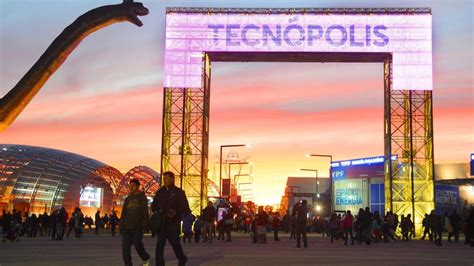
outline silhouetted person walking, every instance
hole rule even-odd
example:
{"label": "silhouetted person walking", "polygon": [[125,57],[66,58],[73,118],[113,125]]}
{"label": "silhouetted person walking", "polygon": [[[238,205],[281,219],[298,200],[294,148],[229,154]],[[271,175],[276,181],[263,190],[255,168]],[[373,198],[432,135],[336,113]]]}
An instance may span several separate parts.
{"label": "silhouetted person walking", "polygon": [[307,213],[308,215],[307,201],[302,199],[302,203],[295,208],[294,207],[293,212],[296,217],[296,229],[297,247],[300,248],[301,236],[302,234],[303,238],[303,244],[306,249],[308,245],[307,240]]}
{"label": "silhouetted person walking", "polygon": [[274,233],[274,241],[280,241],[279,237],[278,236],[278,232],[280,225],[280,216],[278,212],[276,212],[273,217],[272,222],[272,226]]}
{"label": "silhouetted person walking", "polygon": [[111,228],[112,236],[115,236],[116,232],[116,226],[119,222],[119,220],[115,211],[116,210],[113,210],[110,218],[110,222]]}
{"label": "silhouetted person walking", "polygon": [[207,207],[202,210],[202,214],[201,218],[203,222],[203,235],[204,239],[203,242],[207,242],[212,243],[214,228],[214,223],[216,219],[217,215],[216,209],[214,207],[211,201],[209,201]]}
{"label": "silhouetted person walking", "polygon": [[75,236],[76,238],[80,238],[82,236],[83,232],[82,230],[84,222],[84,216],[80,208],[78,207],[76,207],[75,212],[73,215],[75,223],[74,228],[75,226]]}
{"label": "silhouetted person walking", "polygon": [[[296,238],[296,218],[294,214],[292,214],[290,218],[290,240]],[[299,203],[293,207],[296,208],[296,206],[299,206]]]}
{"label": "silhouetted person walking", "polygon": [[432,240],[432,236],[430,230],[430,226],[428,213],[427,215],[426,212],[422,221],[422,225],[424,229],[423,233],[423,237],[422,235],[421,240],[424,240],[426,236],[427,234],[429,238],[431,240]]}
{"label": "silhouetted person walking", "polygon": [[126,199],[125,199],[122,211],[120,223],[120,229],[122,236],[122,253],[124,264],[125,266],[132,265],[131,246],[133,244],[138,254],[143,261],[143,265],[148,265],[150,256],[145,249],[142,240],[144,231],[148,226],[149,219],[147,199],[144,192],[139,190],[140,184],[137,179],[132,179],[129,184],[130,193]]}
{"label": "silhouetted person walking", "polygon": [[435,213],[435,224],[434,226],[435,230],[435,235],[434,240],[436,245],[441,246],[442,246],[442,237],[444,226],[444,220],[445,220],[442,216],[438,216]]}
{"label": "silhouetted person walking", "polygon": [[158,237],[156,249],[156,265],[164,265],[164,247],[167,239],[172,246],[175,254],[178,259],[179,265],[185,265],[187,258],[184,253],[179,239],[180,231],[180,223],[184,214],[190,213],[189,205],[184,191],[174,185],[175,179],[174,173],[170,172],[165,172],[163,175],[163,186],[157,191],[152,204],[152,211],[161,215],[161,225],[158,233]]}
{"label": "silhouetted person walking", "polygon": [[470,247],[474,247],[474,208],[471,207],[471,209],[465,222],[466,224],[465,237],[466,235],[465,241],[465,245],[469,245]]}
{"label": "silhouetted person walking", "polygon": [[99,232],[99,228],[101,227],[101,223],[100,210],[97,210],[97,211],[95,215],[95,234],[97,235]]}
{"label": "silhouetted person walking", "polygon": [[350,235],[351,239],[351,245],[354,245],[353,228],[353,217],[350,210],[347,210],[345,217],[343,221],[344,239],[345,240],[344,245],[347,245],[347,243],[349,235]]}
{"label": "silhouetted person walking", "polygon": [[448,242],[451,242],[451,237],[454,236],[455,243],[456,242],[458,242],[459,238],[459,233],[461,225],[461,218],[457,213],[456,209],[454,209],[452,213],[449,217],[450,222],[452,226],[452,234],[451,232],[448,236]]}
{"label": "silhouetted person walking", "polygon": [[75,226],[75,220],[73,215],[69,220],[68,225],[68,231],[66,235],[67,238],[69,238],[69,236],[72,230],[74,230]]}
{"label": "silhouetted person walking", "polygon": [[[202,228],[202,221],[199,215],[196,216],[196,222],[195,220],[193,228],[194,232],[194,235],[195,243],[199,243],[200,241],[201,232]],[[210,234],[212,238],[212,230],[210,233]]]}
{"label": "silhouetted person walking", "polygon": [[62,240],[64,235],[65,235],[66,226],[68,221],[68,214],[65,209],[64,207],[61,207],[58,212],[57,216],[56,217],[56,232],[57,236],[56,240]]}

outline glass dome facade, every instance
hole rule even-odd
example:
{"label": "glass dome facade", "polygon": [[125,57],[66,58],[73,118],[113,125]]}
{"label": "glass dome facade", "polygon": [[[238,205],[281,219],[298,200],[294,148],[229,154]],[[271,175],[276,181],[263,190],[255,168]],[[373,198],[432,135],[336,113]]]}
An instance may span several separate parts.
{"label": "glass dome facade", "polygon": [[[112,209],[114,196],[122,178],[122,174],[116,169],[96,160],[76,154],[58,150],[46,148],[21,145],[0,144],[0,209],[17,209],[36,213],[49,212],[63,205],[69,213],[75,207],[84,202],[92,203],[96,210],[98,205],[101,210],[108,212]],[[90,197],[84,200],[82,196]],[[93,191],[92,187],[99,188]]]}

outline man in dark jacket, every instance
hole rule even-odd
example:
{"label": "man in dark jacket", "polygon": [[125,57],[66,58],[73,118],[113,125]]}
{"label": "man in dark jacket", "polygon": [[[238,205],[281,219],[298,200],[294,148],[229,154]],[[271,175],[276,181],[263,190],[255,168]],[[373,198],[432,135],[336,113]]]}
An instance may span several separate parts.
{"label": "man in dark jacket", "polygon": [[295,216],[296,222],[296,231],[297,243],[297,247],[300,248],[301,236],[302,234],[303,238],[304,247],[307,248],[308,245],[307,240],[307,226],[306,228],[307,221],[307,217],[308,211],[307,202],[306,200],[302,200],[301,204],[297,206],[293,209],[293,211],[292,215]]}
{"label": "man in dark jacket", "polygon": [[206,242],[209,241],[209,243],[211,243],[213,238],[214,225],[217,215],[216,209],[214,208],[213,203],[209,200],[207,207],[202,210],[202,215],[201,217],[204,224],[203,228],[204,230],[204,241],[202,242]]}
{"label": "man in dark jacket", "polygon": [[430,230],[430,226],[429,217],[427,213],[426,212],[422,221],[422,227],[424,227],[423,237],[422,235],[421,240],[424,240],[427,234],[429,237],[430,241],[432,241],[432,235]]}
{"label": "man in dark jacket", "polygon": [[64,235],[65,235],[66,226],[68,221],[68,214],[63,206],[58,211],[58,213],[56,217],[56,232],[57,236],[56,240],[62,240]]}
{"label": "man in dark jacket", "polygon": [[449,219],[453,229],[453,231],[448,234],[448,242],[451,242],[451,238],[454,234],[454,238],[455,242],[458,242],[459,238],[459,233],[461,225],[461,217],[457,214],[457,210],[455,208],[452,213],[449,217]]}
{"label": "man in dark jacket", "polygon": [[470,211],[467,218],[466,219],[465,223],[466,223],[465,235],[466,235],[465,241],[465,245],[470,245],[470,247],[474,247],[474,208],[471,207]]}
{"label": "man in dark jacket", "polygon": [[363,213],[362,221],[360,225],[362,228],[362,238],[368,246],[369,244],[370,246],[372,234],[372,222],[373,216],[371,212],[369,207],[366,207],[364,213]]}
{"label": "man in dark jacket", "polygon": [[275,212],[275,213],[272,220],[272,228],[274,232],[274,241],[280,241],[278,237],[278,232],[280,225],[280,216],[278,212]]}
{"label": "man in dark jacket", "polygon": [[138,254],[143,261],[143,265],[148,265],[150,256],[145,249],[142,241],[143,235],[143,231],[147,229],[149,220],[148,207],[147,199],[144,192],[139,190],[140,184],[138,179],[132,179],[129,184],[130,193],[124,202],[121,216],[120,229],[122,236],[122,252],[123,260],[125,265],[132,265],[131,250],[131,246],[133,243]]}
{"label": "man in dark jacket", "polygon": [[178,259],[179,265],[185,265],[187,258],[184,253],[179,239],[180,229],[180,223],[184,214],[190,213],[189,205],[184,191],[174,185],[175,179],[174,173],[170,172],[165,172],[163,175],[163,186],[157,191],[152,204],[152,211],[161,214],[161,224],[156,247],[156,265],[164,265],[164,248],[167,238],[172,246],[175,254]]}
{"label": "man in dark jacket", "polygon": [[99,228],[101,227],[101,223],[100,210],[97,210],[96,214],[95,215],[95,234],[98,235],[99,233]]}

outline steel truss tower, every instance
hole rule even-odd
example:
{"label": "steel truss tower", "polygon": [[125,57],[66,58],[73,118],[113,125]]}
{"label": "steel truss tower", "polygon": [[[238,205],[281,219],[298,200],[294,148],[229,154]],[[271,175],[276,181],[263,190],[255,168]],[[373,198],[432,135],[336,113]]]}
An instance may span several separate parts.
{"label": "steel truss tower", "polygon": [[204,53],[202,66],[204,74],[202,88],[164,88],[163,119],[161,163],[161,174],[167,171],[171,171],[175,173],[176,177],[175,182],[177,186],[183,189],[186,193],[192,212],[196,214],[200,214],[200,210],[204,207],[207,199],[207,180],[208,158],[209,127],[210,77],[210,61],[207,55]]}
{"label": "steel truss tower", "polygon": [[[432,91],[392,90],[392,65],[390,57],[384,63],[384,74],[385,92],[384,97],[385,105],[384,109],[385,163],[385,209],[390,210],[400,216],[411,214],[418,233],[421,229],[421,223],[425,213],[430,213],[434,208],[434,178],[433,131]],[[391,155],[398,155],[398,160],[390,160]]]}

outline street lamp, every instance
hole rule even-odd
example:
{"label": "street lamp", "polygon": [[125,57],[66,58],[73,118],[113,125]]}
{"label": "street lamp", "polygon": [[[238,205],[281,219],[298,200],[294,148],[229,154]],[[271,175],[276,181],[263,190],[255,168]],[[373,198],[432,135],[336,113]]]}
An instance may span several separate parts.
{"label": "street lamp", "polygon": [[333,157],[332,155],[328,155],[312,154],[305,154],[306,157],[323,157],[330,158],[330,167],[329,171],[330,169],[329,177],[332,178],[332,172],[331,174],[332,167]]}
{"label": "street lamp", "polygon": [[[230,162],[232,163],[228,163],[229,177],[229,179],[232,178],[231,172],[232,166],[233,165],[250,165],[253,163],[249,162]],[[234,175],[234,186],[235,184],[235,176],[237,175]]]}
{"label": "street lamp", "polygon": [[[242,184],[252,184],[253,182],[253,180],[254,174],[252,173],[248,174],[238,174],[234,175],[235,183],[239,185]],[[239,178],[242,177],[248,177],[248,183],[239,183]]]}
{"label": "street lamp", "polygon": [[305,154],[306,157],[322,157],[329,158],[330,160],[329,176],[330,180],[329,185],[329,190],[331,194],[331,198],[332,196],[332,167],[333,157],[332,155],[320,154]]}
{"label": "street lamp", "polygon": [[247,190],[251,190],[253,189],[247,188],[245,188],[241,189],[240,186],[243,185],[251,185],[254,183],[249,182],[247,183],[240,183],[237,185],[237,189],[239,193],[242,193],[242,191]]}
{"label": "street lamp", "polygon": [[222,152],[223,148],[230,147],[251,147],[251,145],[247,144],[235,144],[231,145],[221,145],[220,148],[219,162],[220,168],[219,173],[220,177],[219,188],[219,196],[222,197]]}
{"label": "street lamp", "polygon": [[320,197],[319,192],[319,188],[318,190],[319,185],[318,174],[318,170],[314,169],[299,169],[302,171],[308,171],[315,172],[316,180],[316,195],[318,199]]}

